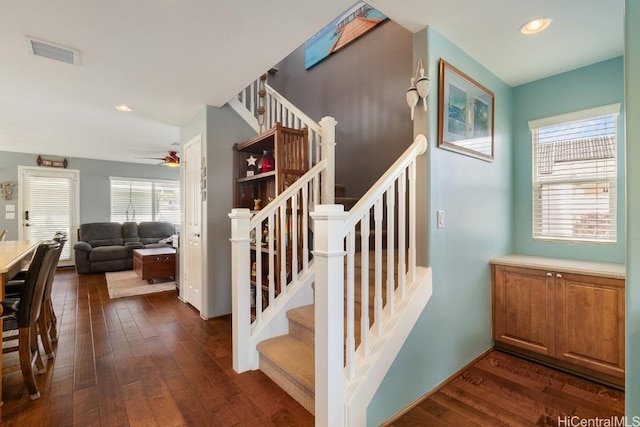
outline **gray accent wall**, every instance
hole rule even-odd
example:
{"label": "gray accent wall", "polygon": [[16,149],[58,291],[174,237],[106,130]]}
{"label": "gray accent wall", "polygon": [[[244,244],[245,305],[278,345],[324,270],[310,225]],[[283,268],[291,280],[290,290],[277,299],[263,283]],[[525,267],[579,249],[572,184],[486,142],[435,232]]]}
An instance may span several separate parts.
{"label": "gray accent wall", "polygon": [[[109,177],[114,176],[121,177],[155,179],[180,180],[179,169],[153,165],[133,163],[106,161],[80,158],[68,158],[68,169],[79,170],[80,224],[84,223],[110,221],[110,184]],[[16,205],[16,217],[17,215],[19,194],[21,190],[18,186],[18,166],[37,167],[37,154],[0,151],[0,182],[9,181],[14,183],[12,200],[0,200],[0,229],[8,229],[7,240],[14,240],[18,238],[19,219],[11,220],[5,220],[5,205],[10,204]]]}
{"label": "gray accent wall", "polygon": [[412,65],[412,34],[395,22],[387,21],[354,42],[308,70],[304,67],[304,46],[300,47],[278,64],[279,71],[275,75],[269,76],[268,83],[306,114],[317,121],[326,116],[332,116],[337,120],[336,135],[336,183],[345,185],[348,197],[361,197],[412,142],[413,134],[410,112],[406,102],[406,91],[410,84],[410,79],[414,72]]}

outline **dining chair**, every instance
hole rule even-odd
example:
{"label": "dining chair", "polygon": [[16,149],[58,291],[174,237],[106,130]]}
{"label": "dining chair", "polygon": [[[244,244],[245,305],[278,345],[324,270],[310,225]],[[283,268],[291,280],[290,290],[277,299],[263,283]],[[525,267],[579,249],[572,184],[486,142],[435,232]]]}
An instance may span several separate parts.
{"label": "dining chair", "polygon": [[[38,399],[40,395],[34,375],[33,365],[36,364],[39,373],[44,373],[44,365],[41,359],[37,343],[36,326],[40,312],[44,293],[50,270],[54,267],[54,260],[59,257],[60,243],[52,241],[45,241],[38,246],[26,275],[20,298],[8,298],[2,301],[3,341],[17,340],[19,345],[3,348],[2,353],[4,354],[17,351],[19,356],[19,364],[2,368],[2,373],[21,370],[25,384],[32,400]],[[4,336],[4,332],[16,331],[18,331],[17,337],[15,334]]]}
{"label": "dining chair", "polygon": [[[52,343],[58,341],[57,328],[57,320],[51,299],[51,294],[55,277],[56,269],[60,255],[68,238],[67,233],[57,232],[53,239],[56,242],[60,243],[60,249],[53,261],[53,268],[50,269],[46,284],[41,307],[41,311],[38,320],[38,334],[40,337],[48,359],[53,359],[54,356]],[[5,298],[19,298],[24,284],[26,272],[21,272],[14,278],[5,285]]]}

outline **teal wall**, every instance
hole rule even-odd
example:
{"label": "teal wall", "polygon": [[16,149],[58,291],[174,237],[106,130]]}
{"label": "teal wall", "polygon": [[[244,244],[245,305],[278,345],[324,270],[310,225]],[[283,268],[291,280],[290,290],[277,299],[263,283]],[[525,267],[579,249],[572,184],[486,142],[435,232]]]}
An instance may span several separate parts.
{"label": "teal wall", "polygon": [[640,417],[640,260],[640,191],[636,190],[640,187],[640,117],[640,3],[636,0],[626,0],[625,33],[625,80],[626,122],[627,188],[633,190],[628,191],[627,198],[627,272],[626,288],[627,292],[627,299],[626,322],[627,327],[626,350],[626,415],[630,417]]}
{"label": "teal wall", "polygon": [[[529,83],[514,88],[514,124],[514,226],[515,252],[522,254],[624,263],[626,247],[624,185],[625,167],[624,144],[624,95],[623,58],[619,57]],[[528,127],[528,121],[605,105],[615,103],[622,103],[618,124],[618,208],[617,212],[618,230],[617,244],[584,244],[538,241],[532,240],[532,162],[531,133]]]}
{"label": "teal wall", "polygon": [[[419,237],[429,240],[429,263],[433,271],[433,295],[370,405],[367,416],[367,425],[378,425],[448,378],[466,364],[491,347],[491,296],[489,259],[510,253],[513,249],[511,242],[512,218],[512,145],[513,101],[511,88],[433,29],[429,28],[414,37],[427,37],[427,51],[421,54],[428,64],[428,74],[432,83],[429,107],[428,191],[430,211],[427,235]],[[441,57],[492,91],[495,96],[495,161],[488,162],[437,148],[437,100],[438,62]],[[435,223],[435,210],[444,210],[446,227],[438,229]]]}
{"label": "teal wall", "polygon": [[[68,157],[68,168],[79,170],[80,217],[79,223],[110,221],[110,176],[155,179],[180,180],[179,169],[153,165]],[[37,167],[36,154],[0,151],[0,182],[7,181],[14,183],[13,199],[8,201],[0,200],[0,229],[8,229],[7,239],[17,239],[19,223],[18,219],[6,221],[4,213],[6,204],[15,204],[17,209],[18,199],[20,191],[18,187],[18,166]]]}

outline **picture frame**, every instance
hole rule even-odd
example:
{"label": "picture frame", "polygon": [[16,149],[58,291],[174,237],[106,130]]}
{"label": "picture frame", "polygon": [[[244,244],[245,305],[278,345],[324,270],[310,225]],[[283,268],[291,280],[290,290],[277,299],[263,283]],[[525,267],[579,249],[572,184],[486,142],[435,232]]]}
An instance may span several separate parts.
{"label": "picture frame", "polygon": [[494,160],[494,94],[489,90],[458,69],[441,58],[439,66],[438,113],[439,134],[438,139],[438,147],[490,162]]}

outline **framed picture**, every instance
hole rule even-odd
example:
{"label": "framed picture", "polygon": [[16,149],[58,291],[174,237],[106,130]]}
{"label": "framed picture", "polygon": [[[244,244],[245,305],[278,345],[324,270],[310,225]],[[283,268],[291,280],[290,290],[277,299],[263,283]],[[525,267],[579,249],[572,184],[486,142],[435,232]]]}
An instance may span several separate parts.
{"label": "framed picture", "polygon": [[305,69],[309,69],[329,56],[343,48],[356,40],[373,29],[380,24],[388,19],[385,15],[370,6],[363,1],[357,1],[354,5],[324,28],[305,43]]}
{"label": "framed picture", "polygon": [[438,114],[439,132],[438,147],[446,149],[488,161],[493,161],[494,157],[493,131],[494,117],[494,94],[490,91],[444,60],[440,58],[439,77],[439,110]]}

